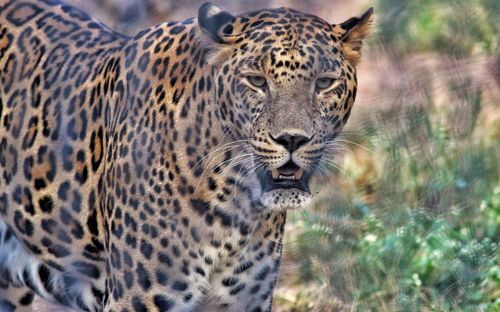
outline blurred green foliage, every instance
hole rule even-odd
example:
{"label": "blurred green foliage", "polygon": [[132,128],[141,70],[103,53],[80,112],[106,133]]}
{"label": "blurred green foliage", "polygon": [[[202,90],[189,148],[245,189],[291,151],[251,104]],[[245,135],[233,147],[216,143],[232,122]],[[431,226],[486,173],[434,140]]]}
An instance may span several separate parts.
{"label": "blurred green foliage", "polygon": [[378,23],[379,29],[378,38],[380,42],[391,50],[398,48],[408,52],[434,51],[443,52],[456,57],[467,56],[480,53],[494,54],[499,52],[500,17],[500,0],[444,0],[440,1],[428,0],[413,0],[409,1],[391,0],[378,0]]}
{"label": "blurred green foliage", "polygon": [[[409,104],[407,98],[397,99],[400,103],[378,113],[375,118],[365,123],[361,135],[343,138],[354,151],[341,168],[330,168],[335,177],[332,182],[327,178],[320,182],[317,189],[320,194],[329,188],[333,193],[318,198],[313,209],[290,213],[291,228],[285,249],[288,258],[298,263],[299,275],[297,285],[303,285],[291,306],[293,311],[335,311],[343,309],[332,308],[332,298],[346,306],[346,311],[500,311],[500,144],[496,127],[484,123],[480,118],[498,110],[498,106],[485,106],[481,90],[466,81],[457,82],[455,77],[441,75],[455,99],[440,105],[435,103],[437,95],[424,87],[418,102]],[[470,57],[499,53],[500,15],[500,1],[494,0],[414,0],[410,1],[378,0],[378,41],[384,48],[382,52],[401,58],[414,53],[441,52],[456,57]],[[370,148],[369,153],[358,145]]]}

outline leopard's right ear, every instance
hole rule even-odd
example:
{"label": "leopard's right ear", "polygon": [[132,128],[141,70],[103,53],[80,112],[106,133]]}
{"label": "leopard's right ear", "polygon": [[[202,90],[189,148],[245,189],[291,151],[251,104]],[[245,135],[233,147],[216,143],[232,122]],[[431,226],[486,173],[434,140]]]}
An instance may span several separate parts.
{"label": "leopard's right ear", "polygon": [[233,25],[237,19],[234,16],[215,5],[209,2],[202,4],[198,11],[198,23],[202,30],[216,43],[221,44],[225,43],[229,43],[227,36],[229,36],[233,33],[234,29]]}
{"label": "leopard's right ear", "polygon": [[353,17],[338,25],[340,30],[340,40],[341,46],[346,57],[354,66],[359,62],[361,55],[362,41],[371,33],[374,19],[373,14],[373,8],[369,8],[364,14],[359,17]]}

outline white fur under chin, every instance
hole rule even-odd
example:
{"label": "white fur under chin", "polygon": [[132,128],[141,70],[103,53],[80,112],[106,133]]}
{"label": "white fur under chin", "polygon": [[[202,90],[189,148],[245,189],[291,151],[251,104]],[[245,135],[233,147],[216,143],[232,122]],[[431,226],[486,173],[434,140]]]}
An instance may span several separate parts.
{"label": "white fur under chin", "polygon": [[281,211],[291,209],[302,209],[308,207],[311,202],[312,198],[311,194],[298,189],[293,188],[291,189],[276,189],[269,192],[265,192],[262,196],[261,201],[263,205],[269,209],[276,211]]}

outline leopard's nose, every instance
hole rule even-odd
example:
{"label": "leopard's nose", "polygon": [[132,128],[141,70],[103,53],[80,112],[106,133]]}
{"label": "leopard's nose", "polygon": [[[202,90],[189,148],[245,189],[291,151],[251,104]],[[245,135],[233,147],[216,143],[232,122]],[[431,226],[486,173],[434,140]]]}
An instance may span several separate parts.
{"label": "leopard's nose", "polygon": [[276,138],[275,139],[272,135],[271,137],[276,143],[283,146],[291,153],[292,153],[307,143],[312,139],[312,137],[308,137],[301,135],[297,135],[283,134],[285,135],[281,135]]}

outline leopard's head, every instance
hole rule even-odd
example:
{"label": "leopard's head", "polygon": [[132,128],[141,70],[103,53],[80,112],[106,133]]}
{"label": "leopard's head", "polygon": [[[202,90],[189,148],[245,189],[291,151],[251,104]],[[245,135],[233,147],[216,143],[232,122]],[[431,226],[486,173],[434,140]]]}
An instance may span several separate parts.
{"label": "leopard's head", "polygon": [[340,24],[331,24],[315,16],[284,8],[263,10],[234,16],[212,4],[205,4],[199,10],[198,23],[213,47],[208,59],[213,67],[215,78],[215,114],[225,130],[229,132],[232,140],[244,143],[248,152],[247,158],[253,162],[253,174],[260,183],[262,203],[272,209],[284,209],[292,207],[302,207],[312,199],[309,187],[310,179],[317,173],[322,158],[347,121],[356,95],[356,65],[359,61],[362,41],[369,33],[373,19],[373,10],[369,9],[361,17],[354,17]]}

